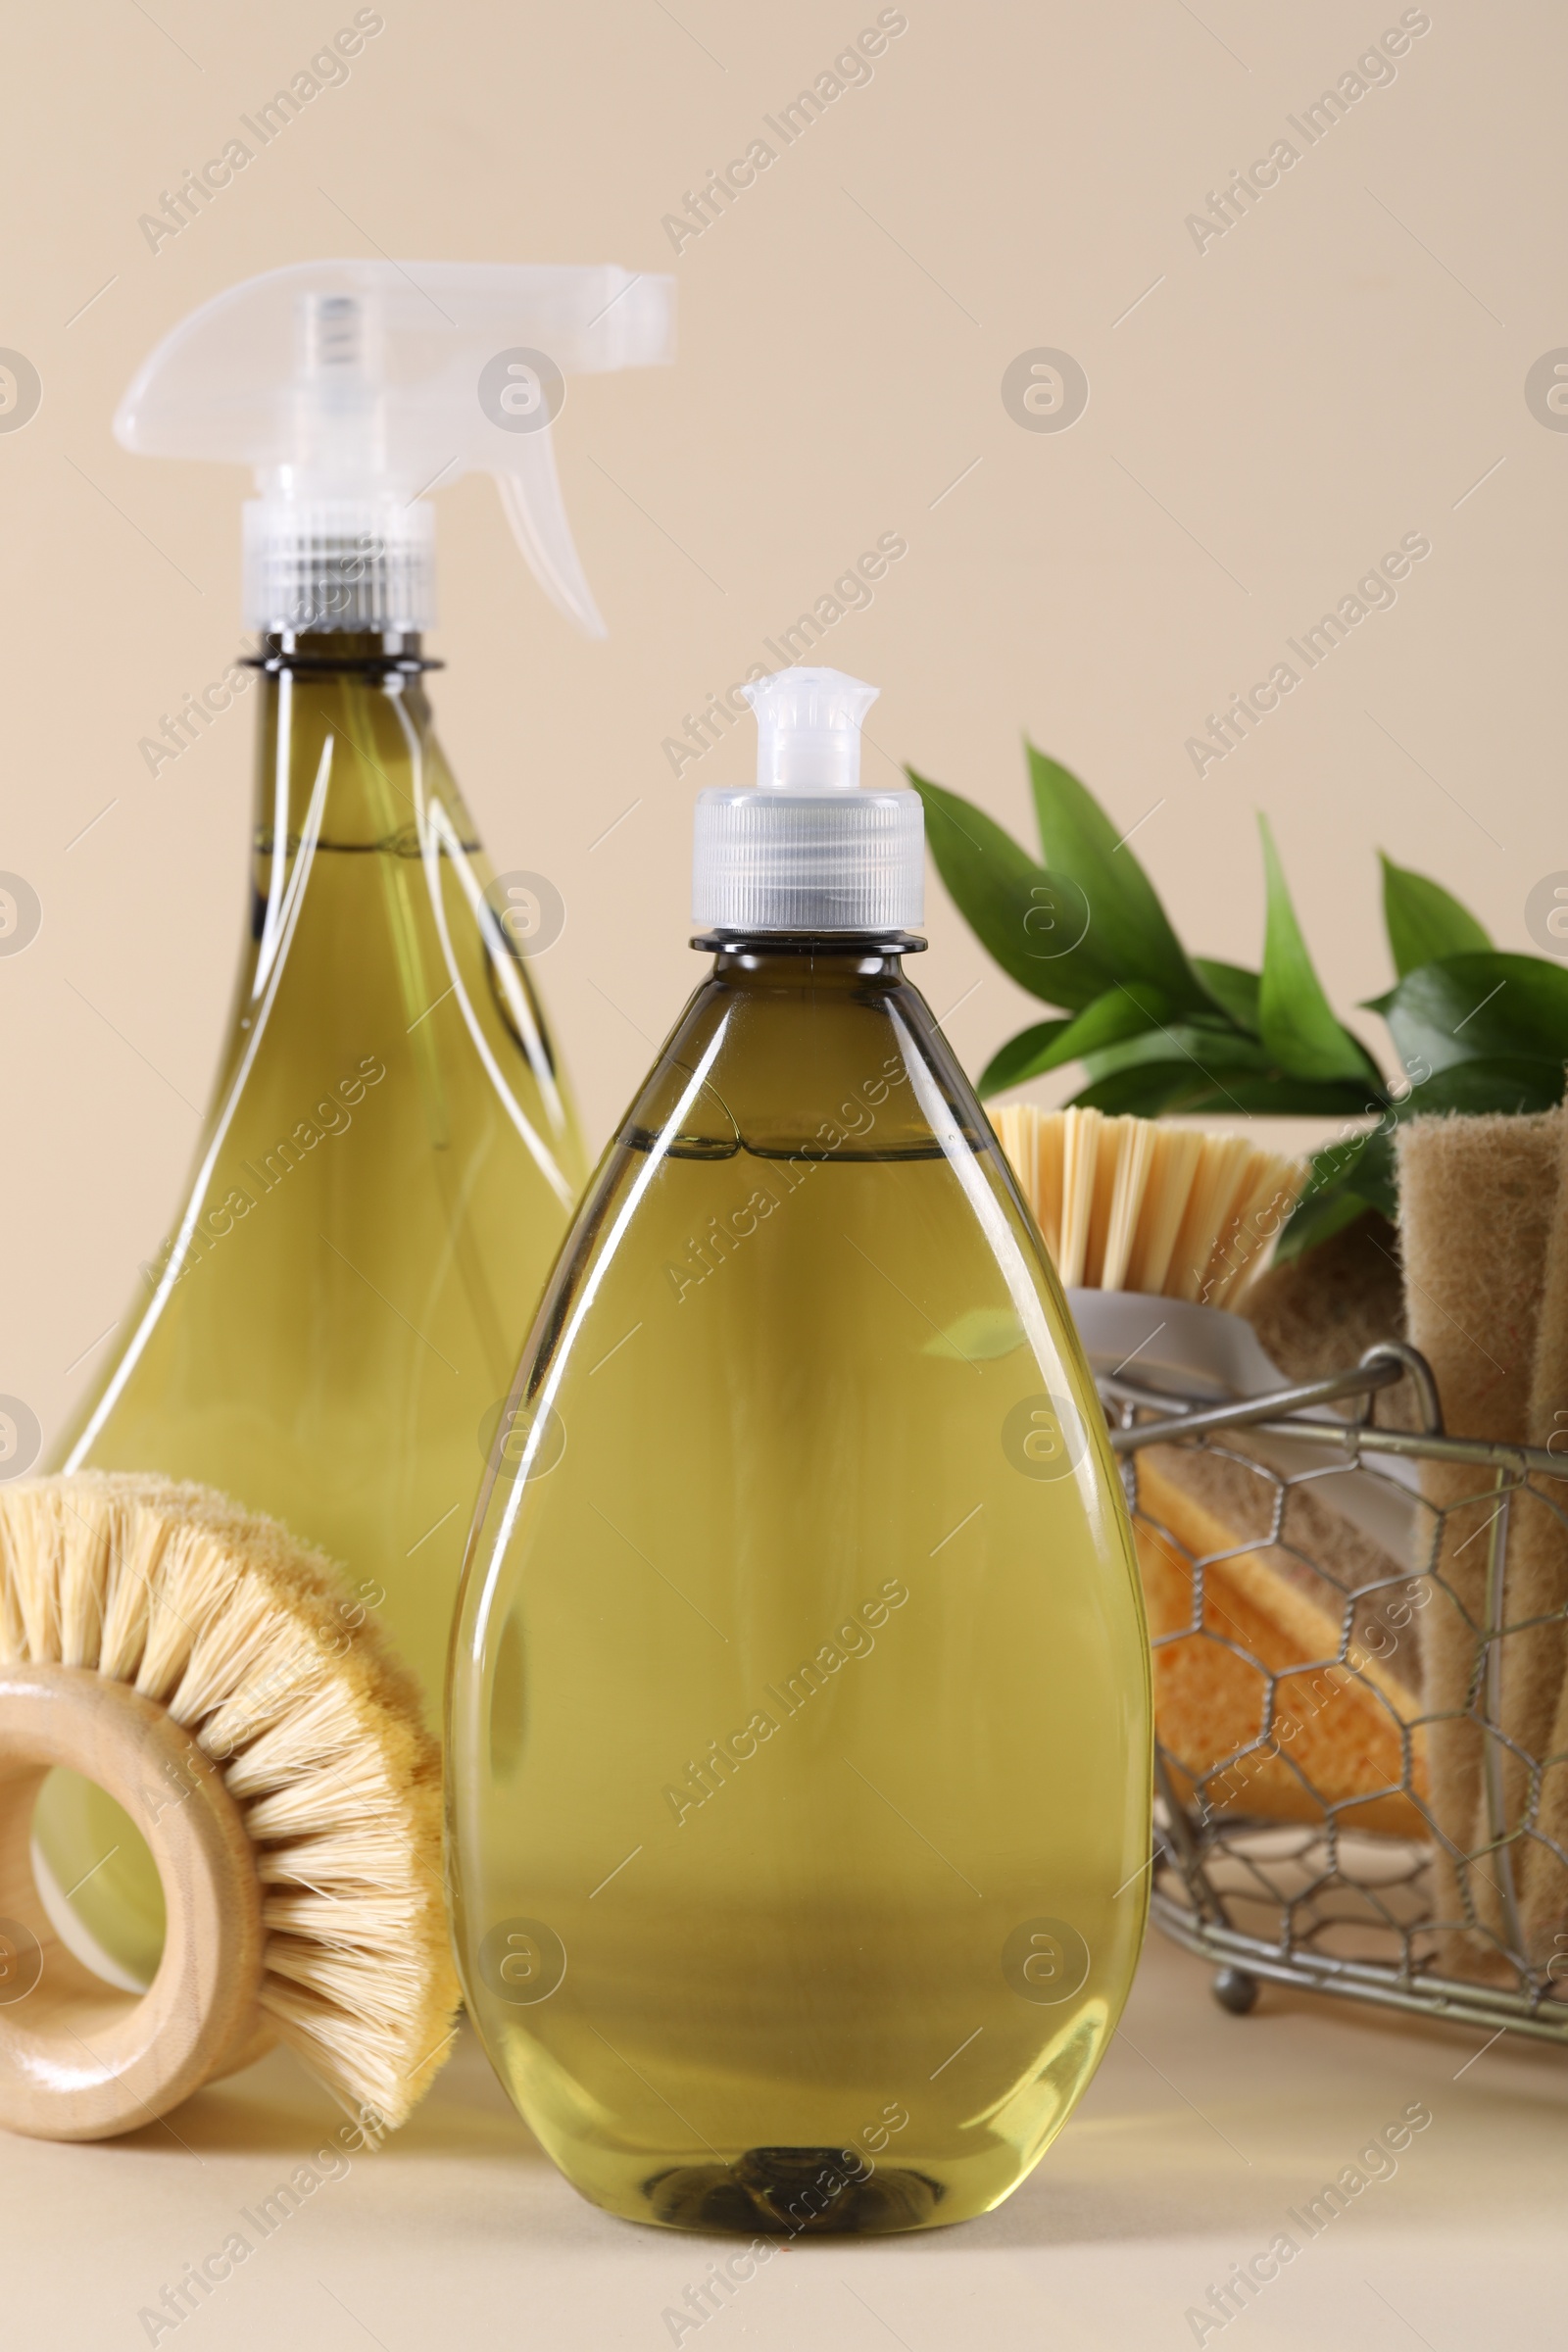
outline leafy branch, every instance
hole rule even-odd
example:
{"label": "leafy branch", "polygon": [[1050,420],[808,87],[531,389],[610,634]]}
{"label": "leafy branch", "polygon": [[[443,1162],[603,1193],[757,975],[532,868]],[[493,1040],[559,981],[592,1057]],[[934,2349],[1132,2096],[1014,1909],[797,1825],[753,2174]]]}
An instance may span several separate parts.
{"label": "leafy branch", "polygon": [[1187,954],[1138,858],[1084,784],[1058,761],[1026,747],[1042,862],[964,798],[907,770],[925,808],[927,840],[946,888],[978,939],[1011,979],[1057,1011],[1004,1044],[979,1078],[981,1096],[992,1096],[1070,1063],[1082,1063],[1086,1082],[1071,1100],[1108,1111],[1341,1115],[1345,1136],[1316,1155],[1313,1178],[1281,1245],[1295,1254],[1372,1207],[1396,1217],[1392,1131],[1401,1118],[1423,1110],[1518,1112],[1544,1109],[1562,1099],[1568,1047],[1568,970],[1544,958],[1498,953],[1478,920],[1440,884],[1382,857],[1384,917],[1396,984],[1367,1006],[1384,1017],[1399,1061],[1392,1078],[1335,1013],[1311,960],[1267,820],[1259,814],[1266,895],[1263,954],[1258,971]]}

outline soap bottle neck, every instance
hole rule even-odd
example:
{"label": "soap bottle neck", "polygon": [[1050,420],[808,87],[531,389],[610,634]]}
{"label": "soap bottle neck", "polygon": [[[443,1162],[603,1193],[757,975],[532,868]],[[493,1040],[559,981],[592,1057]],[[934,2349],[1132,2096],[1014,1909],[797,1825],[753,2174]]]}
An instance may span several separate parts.
{"label": "soap bottle neck", "polygon": [[694,949],[714,956],[711,977],[714,982],[789,991],[898,985],[904,981],[903,955],[923,952],[925,939],[909,933],[872,935],[709,932],[692,939]]}

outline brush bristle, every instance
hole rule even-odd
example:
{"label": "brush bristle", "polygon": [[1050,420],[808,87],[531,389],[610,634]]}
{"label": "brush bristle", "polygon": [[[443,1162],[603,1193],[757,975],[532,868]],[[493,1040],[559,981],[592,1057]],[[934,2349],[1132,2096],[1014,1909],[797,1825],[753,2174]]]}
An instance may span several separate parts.
{"label": "brush bristle", "polygon": [[1267,1263],[1275,1238],[1298,1199],[1309,1171],[1307,1163],[1260,1150],[1243,1138],[1200,1134],[1129,1115],[1108,1117],[1091,1106],[1049,1112],[1026,1104],[1005,1106],[995,1115],[995,1125],[1064,1287],[1133,1290],[1232,1307]]}
{"label": "brush bristle", "polygon": [[256,1850],[267,1936],[260,2003],[280,2035],[350,2111],[372,2109],[390,2128],[404,2122],[445,2057],[459,1997],[441,1893],[440,1752],[422,1725],[417,1690],[361,1611],[345,1610],[343,1585],[329,1563],[271,1521],[247,1515],[214,1492],[147,1477],[89,1472],[0,1487],[0,1663],[58,1663],[91,1669],[162,1704],[210,1756],[240,1809]]}

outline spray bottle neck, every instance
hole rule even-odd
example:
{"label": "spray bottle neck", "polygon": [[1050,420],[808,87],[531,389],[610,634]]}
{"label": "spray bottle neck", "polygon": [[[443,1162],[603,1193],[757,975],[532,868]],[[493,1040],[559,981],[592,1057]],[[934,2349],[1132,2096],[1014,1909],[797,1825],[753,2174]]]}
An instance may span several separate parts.
{"label": "spray bottle neck", "polygon": [[420,808],[439,795],[466,845],[473,831],[438,746],[422,672],[435,664],[422,656],[419,637],[406,632],[329,631],[264,636],[251,662],[259,670],[254,814],[259,855],[270,859],[276,845],[291,858],[301,843],[318,842],[322,849],[384,850],[399,856],[418,856]]}
{"label": "spray bottle neck", "polygon": [[399,674],[414,676],[445,666],[440,661],[423,656],[421,634],[408,631],[320,629],[264,634],[259,640],[259,653],[247,660],[269,677],[356,674],[370,678]]}

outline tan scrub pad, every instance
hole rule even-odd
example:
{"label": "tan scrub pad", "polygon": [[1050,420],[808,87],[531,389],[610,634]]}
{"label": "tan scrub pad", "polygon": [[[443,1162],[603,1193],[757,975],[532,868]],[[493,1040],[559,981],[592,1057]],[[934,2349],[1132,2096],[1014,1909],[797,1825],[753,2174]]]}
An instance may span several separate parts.
{"label": "tan scrub pad", "polygon": [[[1559,1110],[1556,1210],[1547,1244],[1537,1335],[1528,1437],[1531,1444],[1563,1456],[1564,1484],[1537,1480],[1534,1499],[1516,1498],[1512,1508],[1508,1618],[1511,1623],[1568,1610],[1568,1115]],[[1553,1758],[1543,1773],[1537,1826],[1541,1836],[1568,1849],[1568,1638],[1562,1622],[1537,1625],[1503,1642],[1503,1723],[1537,1761]],[[1519,1880],[1527,1953],[1537,1961],[1554,1956],[1557,1933],[1568,1926],[1568,1870],[1546,1844],[1527,1839],[1522,1852]],[[1510,1774],[1509,1788],[1528,1799],[1528,1776],[1516,1767]]]}
{"label": "tan scrub pad", "polygon": [[[1400,1215],[1409,1336],[1435,1372],[1447,1428],[1459,1435],[1518,1445],[1529,1429],[1544,1266],[1556,1212],[1561,1119],[1551,1114],[1420,1117],[1400,1128],[1398,1139]],[[1421,1618],[1423,1678],[1433,1813],[1440,1834],[1436,1854],[1438,1917],[1456,1922],[1465,1918],[1463,1878],[1484,1926],[1500,1929],[1499,1866],[1485,1857],[1462,1875],[1454,1859],[1490,1842],[1483,1830],[1483,1735],[1474,1719],[1480,1653],[1478,1637],[1488,1623],[1489,1522],[1496,1509],[1491,1474],[1483,1468],[1428,1461],[1421,1466],[1427,1498],[1447,1510],[1438,1556],[1428,1564],[1440,1580]],[[1463,1936],[1446,1940],[1446,1963],[1462,1968],[1496,1950],[1492,1938]],[[1515,1676],[1512,1704],[1539,1717],[1543,1696],[1533,1675]]]}

